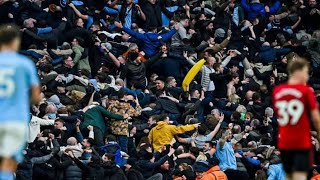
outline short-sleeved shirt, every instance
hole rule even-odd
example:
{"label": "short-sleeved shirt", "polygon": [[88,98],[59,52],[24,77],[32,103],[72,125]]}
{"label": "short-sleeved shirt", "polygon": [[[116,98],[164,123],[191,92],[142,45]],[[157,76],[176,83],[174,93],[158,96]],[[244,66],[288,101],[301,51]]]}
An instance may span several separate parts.
{"label": "short-sleeved shirt", "polygon": [[30,87],[39,85],[39,80],[35,66],[33,62],[28,58],[18,54],[14,52],[1,52],[0,55],[0,107],[1,111],[0,116],[0,122],[17,121],[22,121],[26,123],[28,122],[30,109]]}
{"label": "short-sleeved shirt", "polygon": [[318,104],[315,97],[313,89],[309,86],[305,85],[295,85],[283,84],[276,87],[275,88],[272,96],[273,100],[273,104],[278,120],[279,125],[278,142],[278,148],[281,150],[299,150],[310,149],[312,146],[311,141],[311,137],[310,116],[310,112],[318,108]]}

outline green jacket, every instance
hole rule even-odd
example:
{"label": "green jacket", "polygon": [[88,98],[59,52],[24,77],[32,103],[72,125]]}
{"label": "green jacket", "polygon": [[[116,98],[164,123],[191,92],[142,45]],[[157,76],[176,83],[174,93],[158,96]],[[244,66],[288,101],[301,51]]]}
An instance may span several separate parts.
{"label": "green jacket", "polygon": [[82,124],[80,126],[81,130],[84,130],[89,125],[96,127],[94,128],[98,128],[103,132],[101,133],[105,134],[106,128],[105,122],[105,118],[117,120],[123,120],[123,116],[115,114],[112,113],[101,106],[96,106],[86,111],[84,115],[84,120]]}
{"label": "green jacket", "polygon": [[83,51],[84,53],[84,48],[80,46],[76,45],[78,46],[73,46],[72,49],[75,55],[75,57],[73,59],[74,62],[78,69],[78,70],[85,69],[89,71],[91,74],[91,68],[89,63],[88,56],[84,57],[86,58],[81,59],[82,55]]}

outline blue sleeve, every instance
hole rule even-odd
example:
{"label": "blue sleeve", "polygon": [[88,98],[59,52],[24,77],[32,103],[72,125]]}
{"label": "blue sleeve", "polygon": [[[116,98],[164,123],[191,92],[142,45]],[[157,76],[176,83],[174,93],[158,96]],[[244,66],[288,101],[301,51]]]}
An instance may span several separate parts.
{"label": "blue sleeve", "polygon": [[136,92],[132,90],[128,89],[130,88],[124,87],[123,89],[126,93],[135,97],[137,96]]}
{"label": "blue sleeve", "polygon": [[47,27],[45,28],[37,28],[37,35],[48,33],[52,31],[53,30],[52,27]]}
{"label": "blue sleeve", "polygon": [[19,51],[19,55],[20,54],[27,56],[31,56],[33,58],[37,59],[37,60],[44,57],[43,56],[43,55],[40,54],[31,50],[23,50]]}
{"label": "blue sleeve", "polygon": [[267,176],[268,176],[267,180],[272,180],[276,179],[276,174],[274,170],[274,167],[273,166],[269,166],[269,168],[267,172]]}
{"label": "blue sleeve", "polygon": [[276,1],[270,8],[270,14],[274,14],[280,9],[281,5],[280,1]]}
{"label": "blue sleeve", "polygon": [[39,84],[39,78],[37,73],[36,68],[33,62],[30,61],[32,60],[26,59],[23,60],[26,62],[24,67],[25,67],[26,72],[26,76],[24,76],[28,78],[28,84],[30,87],[33,86],[38,86]]}
{"label": "blue sleeve", "polygon": [[110,14],[111,15],[115,15],[119,13],[116,9],[111,8],[107,7],[104,7],[103,10],[104,12]]}
{"label": "blue sleeve", "polygon": [[247,161],[251,164],[256,166],[260,165],[260,161],[258,160],[252,159],[254,158],[246,157]]}
{"label": "blue sleeve", "polygon": [[171,37],[178,31],[175,29],[173,29],[168,32],[164,34],[161,34],[162,39],[163,41],[167,41],[171,39]]}
{"label": "blue sleeve", "polygon": [[250,11],[250,6],[248,5],[246,0],[241,0],[241,4],[242,8],[246,11]]}
{"label": "blue sleeve", "polygon": [[132,30],[128,28],[124,27],[123,30],[123,31],[127,33],[135,38],[143,41],[145,38],[144,34],[139,33]]}
{"label": "blue sleeve", "polygon": [[89,29],[91,25],[92,25],[94,20],[93,21],[93,17],[88,15],[87,23],[86,28]]}
{"label": "blue sleeve", "polygon": [[275,49],[276,51],[276,55],[279,56],[284,55],[290,52],[291,50],[288,48],[281,48],[279,49]]}
{"label": "blue sleeve", "polygon": [[58,57],[60,58],[55,59],[54,58],[51,62],[52,65],[56,65],[63,62],[63,57]]}
{"label": "blue sleeve", "polygon": [[76,137],[77,140],[80,144],[82,142],[84,138],[83,137],[83,136],[81,132],[77,132]]}

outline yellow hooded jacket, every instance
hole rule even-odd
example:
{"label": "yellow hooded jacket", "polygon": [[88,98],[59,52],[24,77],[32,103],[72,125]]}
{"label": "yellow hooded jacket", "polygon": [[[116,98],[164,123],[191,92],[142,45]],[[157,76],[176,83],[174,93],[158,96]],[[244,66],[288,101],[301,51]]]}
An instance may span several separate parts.
{"label": "yellow hooded jacket", "polygon": [[152,144],[155,151],[159,151],[164,145],[166,145],[170,144],[174,136],[178,134],[182,134],[188,131],[194,130],[195,129],[195,125],[191,125],[179,126],[171,125],[166,122],[162,121],[161,121],[156,124],[158,125],[153,128],[152,128],[148,136],[149,139],[151,144]]}

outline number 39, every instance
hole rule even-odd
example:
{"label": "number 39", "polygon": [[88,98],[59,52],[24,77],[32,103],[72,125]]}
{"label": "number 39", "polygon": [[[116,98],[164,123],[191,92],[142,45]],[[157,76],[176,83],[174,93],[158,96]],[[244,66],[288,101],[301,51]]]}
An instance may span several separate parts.
{"label": "number 39", "polygon": [[[291,100],[289,101],[280,101],[275,104],[276,108],[278,108],[278,114],[279,116],[278,121],[280,126],[286,126],[289,122],[290,124],[291,125],[296,125],[298,122],[304,110],[304,106],[302,102],[298,100]],[[291,116],[291,120],[290,118]]]}

